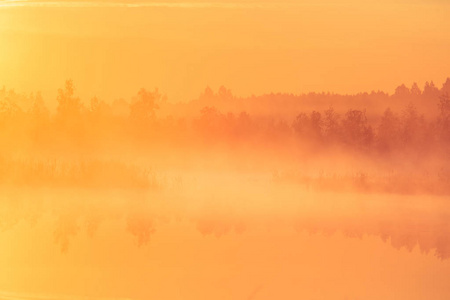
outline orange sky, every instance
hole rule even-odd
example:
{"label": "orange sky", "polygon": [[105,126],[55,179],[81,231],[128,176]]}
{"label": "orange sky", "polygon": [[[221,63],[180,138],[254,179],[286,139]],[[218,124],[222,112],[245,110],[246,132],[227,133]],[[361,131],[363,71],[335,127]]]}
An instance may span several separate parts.
{"label": "orange sky", "polygon": [[403,82],[410,86],[415,80],[422,86],[426,80],[434,80],[439,87],[450,74],[450,33],[450,5],[444,1],[399,0],[395,1],[364,1],[360,0],[336,1],[260,1],[156,1],[4,1],[0,2],[0,84],[24,92],[41,91],[51,100],[55,99],[56,91],[69,78],[74,80],[79,94],[84,97],[96,96],[109,100],[121,97],[129,98],[142,87],[157,87],[169,97],[169,101],[186,101],[198,96],[208,84],[215,90],[221,85],[229,87],[235,94],[244,96],[269,92],[291,92],[328,91],[347,93],[380,89],[392,92],[397,85]]}

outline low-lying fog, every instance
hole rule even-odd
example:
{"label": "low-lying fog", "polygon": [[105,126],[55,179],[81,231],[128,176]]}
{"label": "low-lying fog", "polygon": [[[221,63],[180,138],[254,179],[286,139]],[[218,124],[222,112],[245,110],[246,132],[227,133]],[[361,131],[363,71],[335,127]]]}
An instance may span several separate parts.
{"label": "low-lying fog", "polygon": [[[58,94],[57,112],[50,112],[39,95],[23,97],[11,91],[0,91],[0,300],[45,299],[342,299],[450,299],[450,255],[450,98],[429,83],[422,93],[415,88],[413,93],[403,85],[392,97],[382,92],[349,96],[310,94],[301,96],[277,95],[239,99],[222,87],[217,94],[207,89],[200,98],[187,104],[167,105],[159,91],[141,90],[132,101],[118,100],[111,105],[94,98],[88,107],[75,96],[71,81]],[[344,106],[353,103],[366,104],[372,111]],[[335,100],[339,102],[339,110],[324,107]],[[395,99],[394,110],[379,108]],[[28,110],[19,106],[19,101],[32,103]],[[436,103],[435,109],[421,110],[428,103]],[[315,104],[307,112],[293,110]],[[441,90],[450,89],[450,78]]]}
{"label": "low-lying fog", "polygon": [[446,197],[437,195],[403,195],[397,194],[321,191],[294,183],[281,181],[269,173],[241,173],[226,171],[174,171],[163,174],[154,170],[154,186],[142,189],[118,189],[2,187],[0,213],[0,264],[3,268],[0,273],[1,299],[92,299],[97,297],[143,299],[378,299],[421,299],[426,298],[447,299],[450,295],[447,279],[450,275],[450,206]]}

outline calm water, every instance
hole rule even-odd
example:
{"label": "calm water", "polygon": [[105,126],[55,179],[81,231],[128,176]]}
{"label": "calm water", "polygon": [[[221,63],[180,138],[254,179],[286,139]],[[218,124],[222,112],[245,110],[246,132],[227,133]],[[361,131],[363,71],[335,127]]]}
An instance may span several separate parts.
{"label": "calm water", "polygon": [[249,189],[248,180],[228,181],[223,179],[206,185],[198,179],[184,185],[170,184],[171,189],[140,192],[34,189],[3,189],[0,213],[0,299],[93,299],[97,298],[158,299],[450,299],[450,204],[445,197],[421,195],[375,195],[318,193],[287,185],[270,184],[263,179],[253,180]]}

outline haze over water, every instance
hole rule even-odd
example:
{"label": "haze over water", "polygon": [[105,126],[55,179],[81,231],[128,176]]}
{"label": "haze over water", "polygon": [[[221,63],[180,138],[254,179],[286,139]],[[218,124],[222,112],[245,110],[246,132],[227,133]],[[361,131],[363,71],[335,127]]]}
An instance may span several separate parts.
{"label": "haze over water", "polygon": [[449,5],[443,1],[263,1],[78,1],[0,0],[0,87],[0,155],[0,300],[56,299],[450,299],[450,73]]}

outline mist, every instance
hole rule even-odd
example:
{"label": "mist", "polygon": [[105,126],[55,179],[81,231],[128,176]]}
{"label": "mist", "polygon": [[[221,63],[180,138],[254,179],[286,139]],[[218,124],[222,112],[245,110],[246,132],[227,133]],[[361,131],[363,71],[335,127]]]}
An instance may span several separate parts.
{"label": "mist", "polygon": [[[378,92],[343,95],[327,93],[291,94],[270,94],[247,97],[236,97],[230,89],[221,86],[216,92],[208,87],[190,102],[172,102],[158,89],[141,89],[126,99],[79,98],[75,82],[68,80],[57,92],[55,108],[40,93],[24,94],[3,88],[0,92],[0,187],[1,193],[0,224],[1,266],[0,285],[3,299],[45,299],[76,298],[88,294],[90,298],[165,299],[269,299],[273,298],[352,299],[421,299],[435,289],[434,299],[446,299],[450,292],[446,283],[450,270],[450,231],[448,199],[450,192],[450,78],[441,87],[429,81],[424,87],[399,85],[393,94]],[[413,293],[407,287],[414,281],[417,291]],[[395,285],[396,294],[390,294],[390,285]]]}

